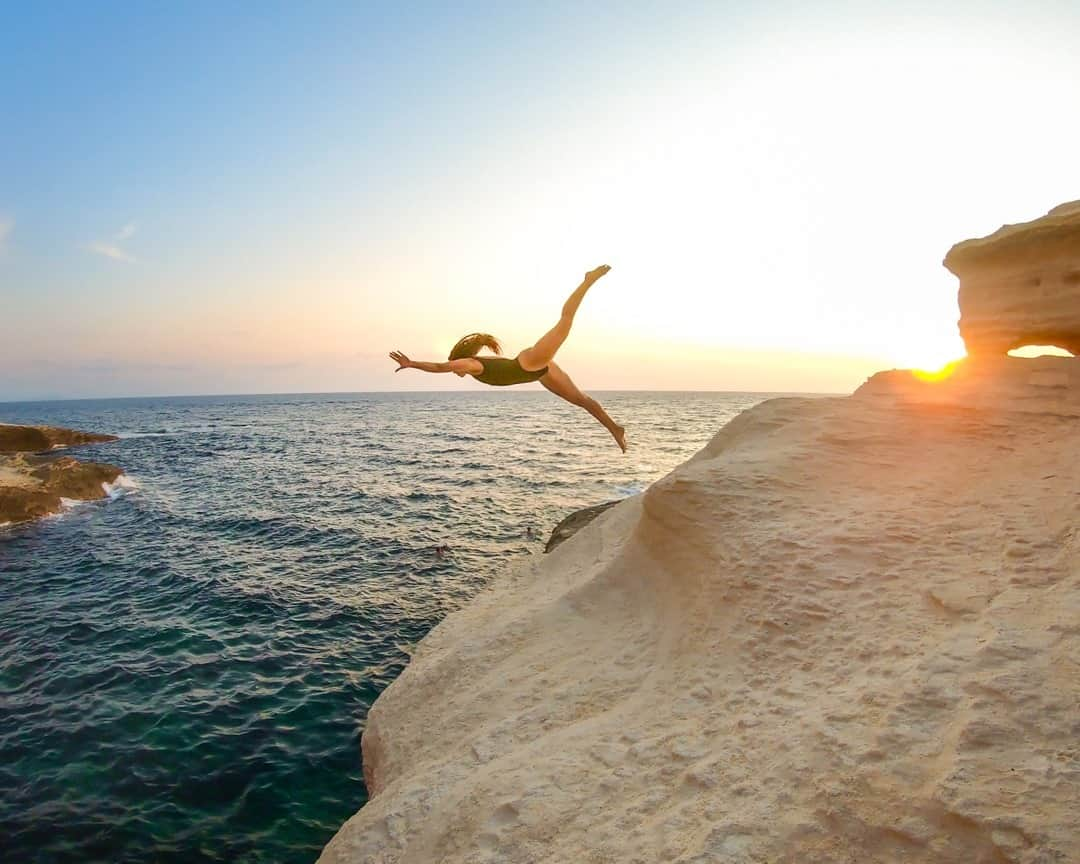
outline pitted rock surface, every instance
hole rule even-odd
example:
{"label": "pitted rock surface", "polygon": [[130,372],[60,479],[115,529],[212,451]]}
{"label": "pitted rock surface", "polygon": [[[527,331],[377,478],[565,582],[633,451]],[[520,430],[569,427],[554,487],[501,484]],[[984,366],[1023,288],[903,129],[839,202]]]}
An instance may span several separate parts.
{"label": "pitted rock surface", "polygon": [[1005,226],[987,237],[964,241],[951,248],[943,263],[959,278],[960,333],[970,356],[1003,354],[1026,345],[1053,345],[1080,355],[1080,200],[1056,207],[1046,215],[1030,222]]}

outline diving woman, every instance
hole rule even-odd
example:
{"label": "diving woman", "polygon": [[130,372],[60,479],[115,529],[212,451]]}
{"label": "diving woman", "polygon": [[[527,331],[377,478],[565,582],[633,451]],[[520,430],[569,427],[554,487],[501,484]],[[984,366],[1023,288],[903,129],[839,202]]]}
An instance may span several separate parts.
{"label": "diving woman", "polygon": [[[395,372],[410,368],[433,373],[453,372],[460,377],[470,375],[480,382],[494,386],[507,386],[538,381],[548,390],[571,404],[585,409],[608,430],[622,450],[626,453],[625,428],[614,422],[596,400],[580,391],[562,368],[555,364],[554,357],[568,336],[576,313],[588,289],[611,269],[603,265],[589,272],[563,305],[559,321],[533,345],[521,351],[513,359],[500,356],[501,347],[497,339],[487,333],[472,333],[461,338],[451,351],[447,362],[413,361],[399,351],[390,352],[389,357],[399,364]],[[479,356],[479,350],[488,347],[496,356]]]}

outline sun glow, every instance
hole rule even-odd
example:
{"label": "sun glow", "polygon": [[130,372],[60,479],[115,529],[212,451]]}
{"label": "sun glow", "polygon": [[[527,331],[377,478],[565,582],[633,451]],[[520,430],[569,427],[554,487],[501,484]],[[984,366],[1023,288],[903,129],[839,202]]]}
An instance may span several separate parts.
{"label": "sun glow", "polygon": [[1008,351],[1009,356],[1017,357],[1030,358],[1045,356],[1059,356],[1070,357],[1074,356],[1071,352],[1053,345],[1030,345]]}
{"label": "sun glow", "polygon": [[921,374],[936,375],[942,370],[957,363],[966,354],[964,345],[953,327],[951,332],[946,332],[944,328],[936,326],[925,328],[920,333],[914,326],[896,334],[894,344],[884,346],[886,358],[894,364],[896,368],[916,370]]}
{"label": "sun glow", "polygon": [[953,360],[934,370],[921,369],[919,368],[912,369],[912,375],[920,381],[931,383],[936,383],[947,379],[955,373],[962,360]]}

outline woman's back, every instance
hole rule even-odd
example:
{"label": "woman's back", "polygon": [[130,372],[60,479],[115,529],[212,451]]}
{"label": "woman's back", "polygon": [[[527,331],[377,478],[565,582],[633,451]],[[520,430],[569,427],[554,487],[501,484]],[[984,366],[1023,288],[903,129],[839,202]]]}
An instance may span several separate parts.
{"label": "woman's back", "polygon": [[494,386],[508,386],[536,381],[543,377],[549,371],[547,366],[539,370],[529,371],[522,368],[518,360],[501,357],[477,356],[473,358],[481,363],[484,367],[483,372],[473,376],[480,382]]}

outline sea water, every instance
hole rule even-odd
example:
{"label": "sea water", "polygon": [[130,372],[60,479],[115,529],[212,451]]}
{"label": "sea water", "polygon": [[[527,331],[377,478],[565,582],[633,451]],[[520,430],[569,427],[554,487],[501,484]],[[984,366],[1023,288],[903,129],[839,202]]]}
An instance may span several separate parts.
{"label": "sea water", "polygon": [[589,415],[541,391],[518,389],[462,392],[171,398],[0,404],[0,421],[64,426],[121,435],[117,442],[72,450],[74,456],[122,465],[128,476],[104,501],[72,506],[61,516],[0,531],[0,840],[10,861],[309,862],[365,799],[359,742],[367,709],[408,661],[410,647],[445,616],[528,555],[539,555],[554,524],[574,509],[640,492],[694,453],[731,417],[766,397],[762,393],[595,393],[627,431],[632,450],[626,455]]}

